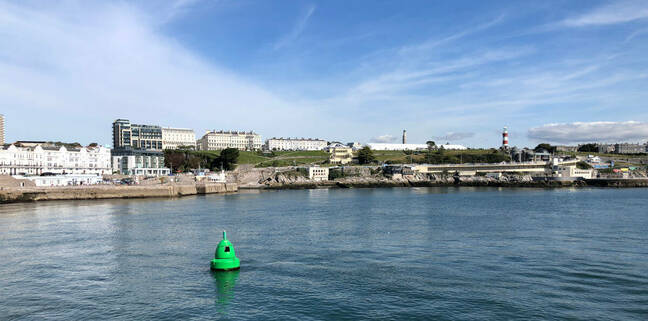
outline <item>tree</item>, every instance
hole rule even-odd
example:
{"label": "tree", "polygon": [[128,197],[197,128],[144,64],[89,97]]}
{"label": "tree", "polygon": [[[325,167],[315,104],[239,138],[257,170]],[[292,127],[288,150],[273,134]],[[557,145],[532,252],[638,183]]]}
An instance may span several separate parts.
{"label": "tree", "polygon": [[91,143],[87,146],[90,147],[97,147],[98,145],[98,144],[94,142],[92,143]]}
{"label": "tree", "polygon": [[436,148],[436,146],[435,142],[430,140],[426,142],[428,150],[430,151]]}
{"label": "tree", "polygon": [[173,173],[174,169],[177,172],[184,163],[185,161],[185,156],[184,154],[180,152],[170,151],[165,151],[164,159],[165,161],[165,166],[169,167],[172,171]]}
{"label": "tree", "polygon": [[591,169],[592,167],[591,165],[584,161],[579,161],[576,165],[577,168],[579,169],[588,170],[586,169]]}
{"label": "tree", "polygon": [[545,143],[540,143],[542,144],[538,144],[534,149],[535,152],[540,152],[543,150],[545,150],[551,153],[555,152],[555,147],[549,144]]}
{"label": "tree", "polygon": [[200,167],[202,167],[202,160],[200,157],[193,155],[189,155],[186,164],[190,169],[196,169]]}
{"label": "tree", "polygon": [[578,151],[581,152],[598,152],[598,146],[597,144],[589,143],[590,144],[585,144],[578,147]]}
{"label": "tree", "polygon": [[219,157],[218,158],[223,169],[228,170],[232,170],[235,168],[238,161],[239,154],[239,150],[234,148],[229,148],[222,150]]}
{"label": "tree", "polygon": [[375,161],[375,156],[373,155],[373,151],[371,150],[369,146],[366,146],[359,150],[358,155],[358,160],[359,164],[369,164]]}

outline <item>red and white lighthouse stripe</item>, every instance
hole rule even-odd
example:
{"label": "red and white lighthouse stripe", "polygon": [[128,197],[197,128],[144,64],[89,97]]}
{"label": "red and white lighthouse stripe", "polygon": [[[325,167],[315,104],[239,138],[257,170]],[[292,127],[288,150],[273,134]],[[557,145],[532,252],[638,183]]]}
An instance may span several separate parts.
{"label": "red and white lighthouse stripe", "polygon": [[504,147],[508,147],[508,132],[507,127],[504,127],[504,129],[502,135],[503,139],[502,146]]}

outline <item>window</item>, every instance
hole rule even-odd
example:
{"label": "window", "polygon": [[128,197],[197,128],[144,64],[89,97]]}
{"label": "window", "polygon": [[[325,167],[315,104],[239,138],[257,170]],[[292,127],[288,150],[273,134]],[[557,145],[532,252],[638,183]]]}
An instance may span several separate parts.
{"label": "window", "polygon": [[224,252],[230,252],[230,247],[228,246],[226,246],[224,250]]}

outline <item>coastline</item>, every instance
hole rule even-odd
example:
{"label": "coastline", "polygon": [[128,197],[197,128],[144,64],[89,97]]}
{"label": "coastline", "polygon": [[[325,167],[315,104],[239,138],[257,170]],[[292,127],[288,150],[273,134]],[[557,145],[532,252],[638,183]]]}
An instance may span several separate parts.
{"label": "coastline", "polygon": [[402,187],[490,187],[517,188],[559,188],[582,187],[623,188],[635,188],[648,187],[648,179],[600,179],[565,181],[509,181],[487,180],[476,180],[461,178],[450,180],[399,180],[371,179],[353,180],[310,182],[305,182],[301,181],[270,184],[242,185],[238,187],[241,189],[265,189],[274,190],[297,189],[351,188],[379,188]]}
{"label": "coastline", "polygon": [[501,179],[493,179],[482,177],[471,176],[467,177],[435,177],[428,179],[422,179],[418,177],[402,178],[395,179],[383,177],[352,177],[330,181],[312,181],[305,179],[281,179],[259,183],[246,184],[234,183],[221,183],[170,185],[124,186],[77,186],[55,187],[4,187],[0,189],[0,204],[22,202],[61,200],[125,199],[130,198],[171,198],[192,195],[234,193],[240,190],[283,190],[306,189],[382,188],[407,187],[475,187],[530,188],[570,188],[574,187],[627,188],[648,187],[648,179],[643,178],[629,179],[594,179],[570,181],[535,181],[525,177]]}

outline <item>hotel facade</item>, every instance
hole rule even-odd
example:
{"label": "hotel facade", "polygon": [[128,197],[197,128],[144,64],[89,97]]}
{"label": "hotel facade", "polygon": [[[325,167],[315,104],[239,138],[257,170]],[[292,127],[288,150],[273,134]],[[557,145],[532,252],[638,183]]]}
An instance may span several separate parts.
{"label": "hotel facade", "polygon": [[111,162],[111,154],[110,149],[103,147],[84,147],[76,149],[72,148],[69,149],[63,146],[59,147],[38,145],[34,147],[18,147],[12,144],[7,147],[0,148],[0,174],[11,175],[40,175],[45,173],[60,174],[84,174],[103,175],[112,173]]}
{"label": "hotel facade", "polygon": [[195,149],[196,145],[196,138],[195,133],[192,129],[172,128],[168,128],[164,127],[162,130],[162,148],[165,150],[169,149],[173,149],[186,148]]}
{"label": "hotel facade", "polygon": [[275,150],[282,151],[282,150],[305,151],[311,151],[322,150],[327,147],[327,142],[323,140],[319,139],[301,138],[269,138],[264,145],[264,149],[272,151]]}
{"label": "hotel facade", "polygon": [[217,131],[209,131],[203,135],[203,137],[197,141],[198,150],[210,151],[211,150],[220,150],[228,148],[235,148],[241,150],[259,150],[262,146],[261,136],[251,131],[247,132],[239,131]]}

